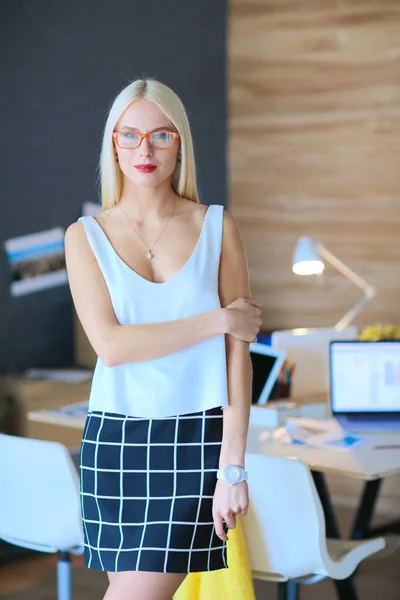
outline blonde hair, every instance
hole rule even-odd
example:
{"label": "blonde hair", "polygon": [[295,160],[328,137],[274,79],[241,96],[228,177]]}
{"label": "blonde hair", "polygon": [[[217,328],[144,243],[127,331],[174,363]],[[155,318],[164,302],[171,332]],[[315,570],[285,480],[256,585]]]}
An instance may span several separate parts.
{"label": "blonde hair", "polygon": [[122,114],[132,102],[142,99],[150,101],[157,105],[170,121],[180,135],[181,149],[181,162],[178,162],[172,176],[172,187],[177,194],[195,202],[199,202],[196,178],[196,170],[192,138],[188,118],[183,104],[175,92],[165,85],[155,79],[140,79],[132,82],[119,93],[113,102],[108,115],[104,130],[99,167],[99,171],[101,203],[104,210],[116,205],[120,201],[122,190],[123,176],[120,167],[116,161],[112,137],[115,126]]}

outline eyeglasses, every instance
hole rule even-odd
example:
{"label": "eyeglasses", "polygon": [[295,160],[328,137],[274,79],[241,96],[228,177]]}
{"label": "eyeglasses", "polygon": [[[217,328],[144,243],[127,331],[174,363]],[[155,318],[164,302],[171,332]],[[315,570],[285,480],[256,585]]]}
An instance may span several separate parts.
{"label": "eyeglasses", "polygon": [[168,149],[172,147],[178,137],[180,137],[179,133],[166,130],[161,130],[156,132],[146,134],[138,132],[128,131],[114,131],[112,134],[115,142],[121,149],[134,149],[140,146],[145,137],[149,143],[153,148],[160,149]]}

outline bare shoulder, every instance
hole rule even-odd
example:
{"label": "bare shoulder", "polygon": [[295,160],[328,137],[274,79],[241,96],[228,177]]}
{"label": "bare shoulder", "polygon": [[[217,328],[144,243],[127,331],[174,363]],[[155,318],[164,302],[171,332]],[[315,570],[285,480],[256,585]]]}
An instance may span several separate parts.
{"label": "bare shoulder", "polygon": [[236,230],[238,231],[238,227],[236,219],[234,217],[228,210],[224,209],[223,214],[223,225],[226,230],[232,232]]}
{"label": "bare shoulder", "polygon": [[188,218],[201,219],[203,218],[209,206],[181,197],[177,197],[176,213]]}
{"label": "bare shoulder", "polygon": [[64,238],[66,250],[70,249],[74,247],[79,246],[80,250],[84,246],[89,247],[85,231],[84,226],[81,221],[76,221],[70,225],[66,230]]}
{"label": "bare shoulder", "polygon": [[83,232],[83,227],[80,221],[76,221],[69,225],[67,229],[66,228],[65,237],[67,239],[75,239],[77,235],[78,236],[82,234],[79,232]]}
{"label": "bare shoulder", "polygon": [[[224,254],[235,249],[240,253],[244,253],[242,239],[240,233],[239,227],[235,218],[228,210],[224,209],[223,214],[223,239],[222,243],[223,247],[223,254]],[[201,227],[209,206],[191,201],[180,197],[177,213],[188,223],[189,222],[193,224],[197,227]]]}
{"label": "bare shoulder", "polygon": [[67,228],[64,238],[65,252],[67,263],[67,265],[73,263],[81,263],[89,261],[93,263],[93,254],[85,230],[83,223],[80,221],[76,221]]}
{"label": "bare shoulder", "polygon": [[219,293],[222,306],[226,306],[238,297],[250,297],[249,278],[247,260],[243,243],[237,222],[231,213],[225,210],[224,214],[221,256],[219,274]]}
{"label": "bare shoulder", "polygon": [[238,224],[234,216],[228,211],[224,209],[223,218],[223,231],[222,248],[223,252],[229,249],[230,250],[236,249],[236,251],[243,252],[243,244]]}
{"label": "bare shoulder", "polygon": [[102,211],[96,214],[94,218],[103,228],[107,228],[109,223],[118,222],[121,220],[121,213],[119,208],[117,203],[117,205]]}

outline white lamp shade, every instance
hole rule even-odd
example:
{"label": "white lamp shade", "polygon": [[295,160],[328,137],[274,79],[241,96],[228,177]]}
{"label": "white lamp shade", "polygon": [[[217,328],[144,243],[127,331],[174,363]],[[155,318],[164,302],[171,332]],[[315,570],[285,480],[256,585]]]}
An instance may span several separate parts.
{"label": "white lamp shade", "polygon": [[301,237],[299,239],[293,255],[293,264],[292,269],[295,274],[300,275],[310,275],[321,274],[324,269],[324,265],[317,252],[315,245],[309,237]]}

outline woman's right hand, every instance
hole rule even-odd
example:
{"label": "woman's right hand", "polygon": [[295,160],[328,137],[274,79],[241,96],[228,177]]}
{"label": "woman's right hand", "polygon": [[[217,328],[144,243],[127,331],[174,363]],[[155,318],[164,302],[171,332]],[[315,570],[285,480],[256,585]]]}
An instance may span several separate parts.
{"label": "woman's right hand", "polygon": [[260,304],[253,299],[247,299],[239,298],[226,307],[226,310],[228,318],[228,334],[229,334],[236,338],[249,343],[257,341],[257,334],[259,333],[262,322]]}

